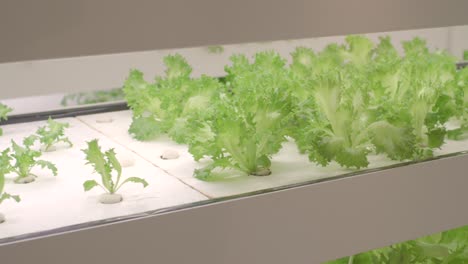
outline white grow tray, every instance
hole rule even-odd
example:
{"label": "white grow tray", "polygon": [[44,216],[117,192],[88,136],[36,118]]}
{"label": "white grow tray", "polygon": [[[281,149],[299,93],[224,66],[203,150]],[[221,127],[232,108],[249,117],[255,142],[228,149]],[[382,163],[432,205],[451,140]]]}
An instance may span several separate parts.
{"label": "white grow tray", "polygon": [[[58,166],[59,175],[55,178],[49,171],[38,170],[33,172],[39,176],[35,182],[28,184],[13,184],[13,175],[7,176],[6,191],[12,194],[20,194],[22,199],[21,203],[7,201],[0,206],[1,212],[6,215],[7,221],[0,225],[0,243],[12,243],[32,237],[40,237],[46,234],[54,234],[86,227],[92,227],[122,219],[129,219],[162,209],[186,205],[210,199],[249,194],[267,189],[273,190],[284,186],[328,178],[358,172],[341,168],[335,162],[326,167],[320,167],[308,161],[306,156],[299,154],[293,142],[286,142],[283,148],[272,160],[272,175],[267,177],[241,176],[224,181],[210,182],[201,181],[193,177],[193,170],[208,161],[195,162],[185,146],[174,143],[165,137],[149,142],[141,142],[133,139],[127,132],[131,119],[131,111],[120,111],[62,119],[58,121],[71,123],[66,133],[74,144],[71,149],[64,145],[58,147],[57,151],[44,153],[41,159],[52,161]],[[98,203],[98,196],[102,191],[97,189],[84,193],[82,184],[86,180],[100,177],[93,173],[91,166],[85,165],[84,153],[80,150],[86,148],[86,142],[98,138],[102,149],[115,148],[119,155],[131,157],[135,160],[135,165],[124,169],[123,177],[135,176],[144,177],[150,184],[144,190],[140,185],[128,184],[120,191],[124,196],[124,200],[121,204],[105,205]],[[25,123],[3,126],[4,134],[0,139],[0,150],[9,146],[11,138],[18,142],[35,131],[38,126],[44,125],[45,121]],[[448,141],[441,149],[436,151],[436,155],[444,155],[468,150],[468,141]],[[371,156],[369,170],[392,165],[396,163],[382,156]],[[159,157],[166,149],[177,150],[180,154],[180,158],[173,160],[164,160]],[[112,120],[112,122],[102,122],[102,120]]]}

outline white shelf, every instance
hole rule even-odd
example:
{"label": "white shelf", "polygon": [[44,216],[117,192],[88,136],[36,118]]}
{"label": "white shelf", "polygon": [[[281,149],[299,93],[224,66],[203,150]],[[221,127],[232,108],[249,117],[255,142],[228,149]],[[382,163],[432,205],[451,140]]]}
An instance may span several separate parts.
{"label": "white shelf", "polygon": [[[38,169],[33,172],[39,176],[35,182],[27,184],[13,184],[14,174],[8,175],[5,189],[8,193],[20,195],[22,200],[19,204],[9,199],[0,205],[0,211],[6,215],[7,221],[0,225],[0,239],[40,232],[117,217],[123,217],[134,214],[205,200],[206,197],[128,150],[115,143],[78,120],[73,118],[66,118],[58,121],[68,122],[71,127],[65,132],[74,144],[74,148],[59,147],[57,151],[44,153],[41,159],[48,160],[57,165],[59,174],[55,178],[49,171]],[[115,148],[117,153],[134,156],[135,160],[134,166],[123,169],[123,177],[136,176],[145,178],[149,184],[148,188],[143,188],[139,185],[130,183],[121,188],[120,192],[124,197],[123,203],[110,205],[103,205],[98,202],[98,197],[103,191],[97,188],[85,193],[83,189],[83,182],[89,179],[99,180],[99,175],[93,173],[92,167],[85,164],[85,154],[80,150],[86,148],[86,141],[98,138],[102,149]],[[5,134],[0,137],[0,149],[2,150],[10,146],[10,138],[20,143],[23,138],[33,133],[41,125],[45,125],[44,121],[2,126]]]}
{"label": "white shelf", "polygon": [[[58,120],[71,123],[67,134],[75,144],[74,148],[60,147],[56,152],[44,153],[43,158],[57,164],[60,174],[55,178],[47,171],[35,171],[39,176],[36,182],[24,185],[12,184],[12,175],[8,176],[6,191],[23,196],[20,204],[9,201],[1,205],[0,209],[8,217],[7,222],[0,225],[1,255],[11,262],[26,263],[27,258],[46,260],[50,254],[63,262],[74,252],[66,246],[84,248],[94,258],[100,258],[102,250],[113,251],[116,247],[131,248],[144,259],[152,259],[155,254],[162,263],[175,260],[180,264],[190,259],[200,262],[207,261],[206,250],[222,263],[248,263],[251,258],[259,261],[253,263],[284,263],[283,255],[314,263],[356,253],[452,228],[468,223],[468,214],[461,210],[468,196],[464,190],[468,182],[466,175],[467,153],[389,169],[362,172],[350,177],[282,189],[286,185],[315,180],[352,172],[339,168],[336,164],[323,168],[310,163],[304,155],[300,155],[293,143],[286,143],[280,153],[273,158],[272,175],[265,177],[243,176],[231,180],[215,182],[205,182],[192,177],[193,171],[208,161],[195,162],[184,145],[178,145],[163,137],[150,142],[135,141],[127,132],[131,119],[131,111],[120,111]],[[92,168],[84,165],[84,155],[80,149],[86,148],[86,141],[98,138],[103,148],[114,147],[117,152],[133,156],[136,162],[134,167],[124,169],[124,176],[142,176],[151,184],[146,189],[130,184],[122,189],[124,202],[113,205],[100,205],[97,200],[100,191],[83,192],[82,184],[85,180],[100,177],[92,173]],[[32,122],[3,126],[4,136],[0,137],[0,150],[8,146],[11,138],[18,141],[34,132],[43,122]],[[468,141],[449,142],[435,153],[441,155],[464,151],[468,148]],[[182,156],[176,160],[161,160],[160,154],[168,148],[178,150]],[[396,164],[381,156],[371,156],[371,168]],[[117,253],[110,258],[115,262],[128,260],[124,253]],[[246,253],[241,257],[232,255],[240,250]],[[83,263],[84,258],[76,258],[71,263]],[[293,244],[286,253],[278,250]],[[114,121],[108,123],[96,122],[110,118]],[[125,217],[131,214],[140,214],[132,219]],[[17,252],[28,252],[27,256],[18,255]],[[271,245],[275,245],[279,248],[272,251]],[[91,247],[97,243],[103,248]],[[101,223],[86,224],[95,220]],[[59,249],[57,253],[47,249]]]}
{"label": "white shelf", "polygon": [[[306,155],[300,155],[294,142],[286,142],[280,152],[272,157],[272,175],[265,177],[246,176],[238,173],[237,177],[225,181],[209,182],[202,181],[193,177],[194,169],[202,167],[209,161],[203,160],[198,163],[194,161],[186,146],[177,144],[164,136],[149,142],[143,142],[133,139],[127,131],[131,123],[131,110],[83,116],[80,115],[79,119],[119,144],[128,148],[156,166],[210,197],[217,198],[235,195],[309,181],[355,172],[357,171],[345,169],[334,163],[326,167],[321,167],[309,161]],[[441,149],[436,151],[436,155],[443,155],[468,150],[468,140],[461,142],[448,141]],[[370,165],[368,169],[372,169],[396,164],[399,163],[388,159],[382,155],[369,156]],[[182,156],[176,160],[164,160],[159,157],[165,149],[177,150]],[[99,123],[95,120],[110,119],[115,120],[110,123]],[[229,171],[225,173],[236,176],[236,172]]]}

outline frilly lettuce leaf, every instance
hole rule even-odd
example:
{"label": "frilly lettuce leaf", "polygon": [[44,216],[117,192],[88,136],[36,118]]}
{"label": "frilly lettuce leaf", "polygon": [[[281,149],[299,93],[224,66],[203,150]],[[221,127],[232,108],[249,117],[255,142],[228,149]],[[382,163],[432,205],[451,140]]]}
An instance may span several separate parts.
{"label": "frilly lettuce leaf", "polygon": [[195,176],[201,179],[208,180],[217,179],[217,174],[212,171],[218,168],[229,168],[253,175],[260,174],[268,174],[271,163],[271,156],[280,150],[282,143],[286,140],[287,126],[291,111],[291,102],[286,88],[289,83],[289,79],[285,66],[285,61],[277,54],[273,52],[264,52],[256,54],[254,63],[249,63],[247,58],[243,56],[232,56],[232,66],[226,68],[228,75],[227,82],[231,90],[218,95],[212,107],[214,114],[211,119],[207,122],[197,124],[206,136],[193,137],[189,144],[189,151],[197,160],[203,157],[208,157],[213,161],[210,165],[195,171]]}
{"label": "frilly lettuce leaf", "polygon": [[212,97],[223,88],[221,84],[216,78],[205,76],[197,78],[191,78],[192,69],[185,59],[180,55],[176,54],[165,57],[164,62],[166,66],[165,76],[158,76],[154,83],[150,83],[145,80],[142,72],[136,70],[132,70],[124,85],[124,89],[125,97],[129,106],[133,112],[133,121],[128,131],[137,139],[144,141],[155,139],[161,134],[167,134],[177,142],[182,143],[187,143],[190,132],[185,121],[193,115],[200,117],[199,112],[203,111],[210,106]]}

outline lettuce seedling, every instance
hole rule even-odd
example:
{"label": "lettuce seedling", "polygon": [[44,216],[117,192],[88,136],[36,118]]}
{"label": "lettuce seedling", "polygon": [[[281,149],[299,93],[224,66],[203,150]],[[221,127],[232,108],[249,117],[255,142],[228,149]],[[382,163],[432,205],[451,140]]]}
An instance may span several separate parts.
{"label": "lettuce seedling", "polygon": [[11,157],[14,162],[11,171],[17,174],[17,178],[15,180],[16,183],[26,183],[34,181],[34,177],[38,177],[30,172],[36,166],[49,169],[55,177],[57,174],[57,170],[56,166],[52,163],[48,161],[38,159],[42,154],[42,152],[31,149],[32,145],[34,144],[35,138],[34,136],[28,136],[23,141],[23,146],[21,146],[13,140],[11,141],[12,145],[12,150]]}
{"label": "lettuce seedling", "polygon": [[50,150],[56,143],[63,142],[69,145],[71,148],[73,145],[69,138],[64,136],[64,130],[69,127],[69,123],[61,123],[53,120],[49,117],[47,122],[47,126],[43,126],[39,128],[36,132],[37,137],[39,141],[43,146],[45,151]]}
{"label": "lettuce seedling", "polygon": [[10,150],[9,148],[0,153],[0,205],[4,200],[11,199],[12,199],[18,202],[20,201],[20,197],[17,195],[11,195],[7,193],[4,192],[5,180],[5,175],[12,171],[12,167],[10,163],[11,159],[11,157],[9,154]]}
{"label": "lettuce seedling", "polygon": [[[131,182],[142,184],[144,188],[148,186],[148,184],[144,179],[136,177],[130,177],[121,182],[122,168],[116,157],[115,149],[110,149],[103,153],[96,138],[94,140],[87,142],[88,148],[83,150],[82,150],[86,155],[87,164],[92,165],[94,169],[101,177],[101,184],[94,180],[85,181],[83,185],[86,192],[98,186],[100,187],[109,194],[114,194],[125,184]],[[116,174],[113,176],[114,170]]]}
{"label": "lettuce seedling", "polygon": [[[8,115],[13,109],[5,105],[0,103],[0,121],[5,120],[7,120],[8,116]],[[0,137],[3,133],[3,131],[0,127]]]}
{"label": "lettuce seedling", "polygon": [[228,168],[240,171],[250,175],[257,175],[262,176],[270,174],[271,156],[279,151],[288,131],[288,121],[292,110],[289,96],[287,92],[288,78],[284,60],[277,54],[272,52],[264,52],[256,55],[254,63],[250,64],[245,56],[232,56],[233,66],[225,68],[228,73],[226,80],[229,91],[220,94],[218,98],[213,101],[212,110],[215,114],[205,121],[195,122],[199,127],[208,126],[204,133],[199,133],[189,141],[189,151],[197,161],[203,157],[208,157],[212,159],[212,163],[205,167],[195,171],[195,176],[200,179],[207,180],[219,179],[219,174],[212,172],[217,168],[223,169]]}
{"label": "lettuce seedling", "polygon": [[167,134],[175,141],[181,143],[185,143],[191,135],[192,131],[188,130],[187,126],[188,119],[196,115],[198,120],[205,115],[200,115],[203,109],[207,108],[214,93],[219,90],[222,85],[217,79],[205,76],[198,78],[190,78],[192,68],[182,56],[178,55],[168,56],[164,58],[164,62],[167,68],[164,77],[157,77],[155,83],[149,83],[144,80],[142,71],[132,70],[124,85],[124,89],[125,97],[129,106],[133,112],[133,120],[128,132],[133,135],[136,139],[144,141],[151,140],[162,134]]}

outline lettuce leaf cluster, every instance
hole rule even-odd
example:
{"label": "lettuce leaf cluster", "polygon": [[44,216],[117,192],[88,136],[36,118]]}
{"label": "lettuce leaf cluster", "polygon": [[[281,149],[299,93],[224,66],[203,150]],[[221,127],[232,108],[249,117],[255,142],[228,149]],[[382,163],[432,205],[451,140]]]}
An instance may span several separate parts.
{"label": "lettuce leaf cluster", "polygon": [[[164,133],[179,143],[186,143],[195,160],[209,158],[212,162],[203,168],[195,171],[195,176],[207,180],[216,179],[217,171],[227,168],[237,170],[250,175],[269,175],[272,156],[280,150],[283,142],[291,138],[295,140],[300,151],[308,155],[310,160],[322,166],[335,162],[346,168],[359,169],[369,166],[368,155],[373,154],[382,154],[393,160],[414,160],[432,157],[434,149],[442,147],[446,138],[462,139],[468,130],[468,69],[456,70],[456,59],[444,51],[430,51],[424,40],[417,38],[402,43],[404,54],[400,55],[387,36],[376,43],[363,36],[348,36],[343,45],[331,44],[319,52],[303,47],[297,48],[291,55],[291,64],[276,53],[271,51],[257,53],[252,60],[243,55],[232,55],[230,65],[225,67],[226,75],[221,79],[205,76],[191,78],[192,69],[181,55],[172,55],[163,59],[167,68],[165,76],[159,77],[152,83],[144,81],[142,72],[133,70],[125,83],[124,90],[127,101],[133,112],[133,121],[129,131],[138,140],[151,140]],[[447,126],[455,120],[458,125]]]}
{"label": "lettuce leaf cluster", "polygon": [[131,182],[141,184],[145,188],[149,185],[144,179],[137,177],[130,177],[122,181],[122,166],[116,157],[116,153],[114,149],[110,149],[106,151],[102,151],[97,139],[95,139],[87,142],[87,148],[82,150],[86,156],[87,163],[93,167],[95,172],[101,176],[101,183],[99,183],[95,180],[88,180],[83,183],[84,190],[88,191],[98,186],[110,194],[114,194],[124,185]]}
{"label": "lettuce leaf cluster", "polygon": [[194,116],[201,117],[201,111],[209,106],[210,100],[214,93],[222,88],[218,79],[206,76],[202,76],[199,78],[191,78],[192,68],[182,56],[177,54],[165,57],[164,62],[167,68],[165,76],[157,77],[154,83],[145,81],[142,71],[132,70],[124,85],[123,89],[127,102],[133,113],[133,121],[129,129],[129,133],[139,140],[146,141],[154,139],[163,134],[169,134],[174,141],[181,143],[186,143],[186,139],[190,137],[191,133],[187,129],[187,120]]}
{"label": "lettuce leaf cluster", "polygon": [[378,46],[364,36],[348,36],[344,45],[331,44],[318,54],[309,49],[299,48],[294,52],[291,73],[298,85],[291,91],[300,107],[297,114],[297,129],[293,135],[301,151],[307,153],[312,161],[324,166],[334,160],[344,167],[355,168],[367,167],[369,163],[367,157],[369,153],[382,153],[395,160],[418,159],[432,156],[434,148],[438,148],[443,144],[447,133],[445,124],[457,111],[456,75],[456,60],[445,52],[429,52],[425,42],[418,38],[403,43],[405,55],[400,56],[388,38],[381,38]]}
{"label": "lettuce leaf cluster", "polygon": [[468,68],[462,68],[458,73],[456,81],[456,108],[457,110],[456,119],[458,122],[458,126],[448,131],[448,137],[455,140],[459,140],[468,138]]}
{"label": "lettuce leaf cluster", "polygon": [[207,156],[213,161],[210,165],[195,171],[195,176],[202,179],[209,180],[216,178],[216,174],[211,173],[217,168],[228,168],[238,170],[250,175],[264,176],[270,174],[271,156],[279,151],[286,138],[290,116],[293,112],[290,97],[287,88],[289,84],[287,76],[286,63],[276,52],[263,52],[257,54],[253,63],[249,62],[248,58],[242,55],[238,55],[231,58],[232,66],[226,67],[227,76],[226,81],[227,88],[225,92],[220,92],[216,99],[212,101],[212,115],[208,123],[209,137],[195,137],[189,143],[189,150],[196,160]]}
{"label": "lettuce leaf cluster", "polygon": [[9,154],[10,149],[6,149],[0,153],[0,205],[4,200],[11,199],[12,199],[16,201],[16,202],[20,202],[20,197],[17,195],[12,195],[5,192],[4,193],[5,179],[5,175],[9,173],[12,169],[12,167],[10,163],[11,159],[10,155]]}

